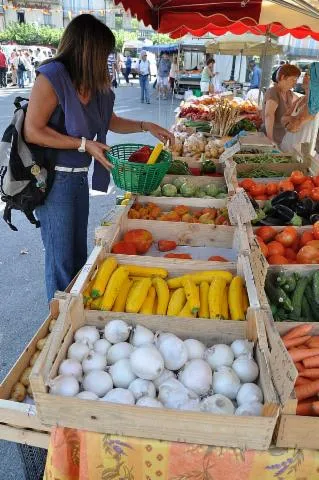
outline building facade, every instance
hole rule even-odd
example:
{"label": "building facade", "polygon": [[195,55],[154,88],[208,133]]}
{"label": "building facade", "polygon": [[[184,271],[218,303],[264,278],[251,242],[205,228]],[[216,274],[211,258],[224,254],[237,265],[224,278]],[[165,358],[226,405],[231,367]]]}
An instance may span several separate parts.
{"label": "building facade", "polygon": [[0,0],[0,29],[3,28],[11,22],[27,23],[60,28],[63,27],[63,15],[62,0],[50,0],[45,1],[35,0],[4,1]]}

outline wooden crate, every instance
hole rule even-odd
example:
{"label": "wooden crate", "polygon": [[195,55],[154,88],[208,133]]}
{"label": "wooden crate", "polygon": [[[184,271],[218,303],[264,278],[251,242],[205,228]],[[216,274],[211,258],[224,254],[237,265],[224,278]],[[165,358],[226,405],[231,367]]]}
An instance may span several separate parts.
{"label": "wooden crate", "polygon": [[[37,342],[49,334],[49,325],[51,320],[55,319],[57,325],[62,321],[61,315],[70,299],[70,295],[66,295],[61,292],[57,292],[56,297],[50,302],[50,313],[28,344],[4,379],[0,385],[0,439],[26,444],[43,448],[48,448],[51,428],[42,424],[37,412],[36,406],[21,402],[10,400],[11,392],[14,384],[18,382],[23,372],[29,365],[31,358],[36,351],[36,346]],[[49,339],[37,360],[36,364],[42,365],[43,358],[47,358],[51,341]]]}
{"label": "wooden crate", "polygon": [[[260,306],[253,278],[253,274],[248,259],[243,255],[238,255],[238,259],[236,264],[230,262],[226,263],[218,262],[212,262],[172,259],[166,259],[158,257],[155,262],[154,257],[147,257],[127,255],[112,255],[115,256],[119,264],[126,264],[148,266],[164,268],[168,271],[169,277],[177,277],[192,272],[206,271],[209,266],[211,270],[227,270],[234,274],[240,275],[244,278],[249,299],[250,306],[256,308]],[[81,295],[96,273],[99,266],[106,257],[110,255],[109,250],[101,246],[95,246],[87,261],[75,282],[71,290],[71,295],[76,296]]]}
{"label": "wooden crate", "polygon": [[65,314],[65,321],[59,342],[56,347],[56,358],[45,365],[48,376],[38,364],[32,371],[31,382],[41,420],[48,425],[60,425],[97,432],[209,445],[216,445],[263,450],[267,449],[270,445],[278,414],[277,399],[269,375],[266,359],[263,352],[259,347],[257,331],[258,311],[250,309],[247,322],[208,321],[161,316],[150,316],[126,314],[124,319],[131,325],[140,324],[155,331],[159,329],[174,333],[184,339],[193,337],[210,344],[217,342],[230,343],[236,338],[247,338],[256,342],[256,357],[260,370],[260,384],[265,396],[265,406],[261,417],[216,416],[211,414],[162,409],[158,409],[155,413],[152,409],[133,406],[118,405],[101,402],[80,400],[76,398],[59,397],[48,394],[46,386],[49,380],[56,376],[59,364],[65,356],[76,329],[85,324],[95,325],[101,329],[113,318],[123,318],[123,314],[115,314],[111,312],[84,311],[80,297],[76,297]]}

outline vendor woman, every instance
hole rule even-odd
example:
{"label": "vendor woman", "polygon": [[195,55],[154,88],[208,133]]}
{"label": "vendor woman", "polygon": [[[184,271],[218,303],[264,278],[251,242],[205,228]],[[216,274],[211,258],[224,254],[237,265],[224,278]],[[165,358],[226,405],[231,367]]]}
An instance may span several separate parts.
{"label": "vendor woman", "polygon": [[202,94],[206,94],[213,93],[213,85],[212,81],[214,76],[215,76],[214,69],[215,60],[213,58],[209,58],[206,62],[206,65],[203,70],[201,76],[200,86],[201,92]]}
{"label": "vendor woman", "polygon": [[56,290],[64,290],[87,260],[87,233],[89,204],[88,170],[93,156],[95,160],[92,188],[106,192],[108,187],[109,179],[108,171],[113,166],[105,159],[105,153],[109,148],[105,143],[107,130],[123,134],[138,132],[149,132],[163,142],[174,139],[168,131],[153,123],[145,121],[130,120],[119,117],[113,112],[114,94],[110,87],[110,79],[107,73],[107,60],[115,45],[115,39],[110,29],[92,15],[85,14],[77,17],[68,25],[62,37],[56,57],[42,64],[38,69],[38,75],[32,90],[25,122],[24,133],[26,142],[48,148],[47,152],[55,161],[55,178],[44,204],[37,209],[36,213],[41,225],[41,234],[45,250],[45,273],[48,301],[52,298]]}
{"label": "vendor woman", "polygon": [[301,72],[295,65],[283,65],[278,70],[276,77],[276,83],[266,91],[263,107],[262,115],[264,124],[264,130],[268,138],[273,141],[278,145],[280,145],[285,134],[285,128],[282,122],[282,118],[292,107],[297,97],[293,93],[292,89],[296,83]]}

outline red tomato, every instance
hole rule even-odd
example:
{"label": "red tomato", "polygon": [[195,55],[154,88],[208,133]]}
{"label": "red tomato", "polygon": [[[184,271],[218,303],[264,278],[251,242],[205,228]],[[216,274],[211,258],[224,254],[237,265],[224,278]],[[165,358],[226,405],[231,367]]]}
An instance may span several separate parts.
{"label": "red tomato", "polygon": [[306,189],[310,189],[311,191],[314,187],[314,185],[311,179],[310,178],[306,178],[308,179],[304,181],[301,185],[301,190]]}
{"label": "red tomato", "polygon": [[295,251],[291,248],[286,248],[285,251],[285,256],[289,261],[294,260],[295,260],[297,255]]}
{"label": "red tomato", "polygon": [[301,199],[311,197],[312,189],[312,188],[310,189],[303,189],[299,191],[298,196],[299,194],[299,199]]}
{"label": "red tomato", "polygon": [[312,178],[312,180],[316,187],[319,187],[319,175],[315,176]]}
{"label": "red tomato", "polygon": [[213,261],[224,262],[228,262],[230,261],[225,258],[221,256],[212,256],[208,258],[208,261]]}
{"label": "red tomato", "polygon": [[253,185],[250,189],[250,194],[254,197],[262,195],[264,195],[266,188],[264,184],[260,183]]}
{"label": "red tomato", "polygon": [[308,242],[313,240],[315,239],[314,234],[310,231],[306,231],[304,232],[303,232],[300,238],[300,247],[302,247],[308,243]]}
{"label": "red tomato", "polygon": [[280,243],[276,241],[272,241],[266,246],[268,246],[268,250],[269,256],[277,255],[281,255],[283,256],[285,252],[285,250],[284,246]]}
{"label": "red tomato", "polygon": [[267,245],[263,242],[261,238],[257,236],[258,237],[256,237],[259,244],[261,250],[263,254],[267,259],[268,256],[268,249]]}
{"label": "red tomato", "polygon": [[272,196],[277,194],[278,192],[278,184],[274,183],[270,183],[266,185],[266,193],[268,196]]}
{"label": "red tomato", "polygon": [[305,180],[305,176],[304,176],[303,172],[296,170],[298,171],[293,171],[290,176],[290,178],[291,182],[295,185],[299,185],[300,184]]}
{"label": "red tomato", "polygon": [[192,259],[192,256],[190,254],[184,253],[169,253],[165,255],[164,254],[164,258],[168,258],[185,259]]}
{"label": "red tomato", "polygon": [[300,239],[298,236],[293,243],[290,247],[290,248],[294,250],[295,254],[296,253],[299,251],[300,245]]}
{"label": "red tomato", "polygon": [[267,260],[270,265],[275,265],[288,264],[290,263],[287,258],[286,259],[283,255],[277,254],[273,254],[275,255],[269,256]]}
{"label": "red tomato", "polygon": [[257,229],[255,233],[256,233],[256,235],[260,237],[263,242],[267,243],[275,238],[277,232],[273,227],[269,226],[262,226]]}
{"label": "red tomato", "polygon": [[256,199],[254,200],[264,201],[268,200],[268,196],[266,195],[258,195],[254,197]]}
{"label": "red tomato", "polygon": [[162,252],[165,252],[170,251],[176,249],[177,245],[175,241],[165,240],[159,240],[158,243],[158,250]]}
{"label": "red tomato", "polygon": [[296,259],[298,263],[305,264],[314,264],[319,263],[319,253],[318,249],[308,245],[306,245],[301,248],[297,255]]}
{"label": "red tomato", "polygon": [[298,236],[297,231],[293,226],[289,227],[285,227],[283,231],[276,235],[275,240],[279,242],[285,247],[290,247]]}
{"label": "red tomato", "polygon": [[319,221],[317,221],[313,226],[313,235],[315,240],[318,240],[319,238]]}
{"label": "red tomato", "polygon": [[319,201],[319,187],[316,187],[312,189],[311,196],[312,200],[317,201]]}
{"label": "red tomato", "polygon": [[246,179],[241,182],[240,182],[239,186],[245,189],[246,191],[250,191],[250,190],[255,184],[255,182],[251,179]]}
{"label": "red tomato", "polygon": [[279,182],[278,187],[278,188],[280,192],[289,191],[294,191],[294,187],[293,183],[289,180],[283,180]]}

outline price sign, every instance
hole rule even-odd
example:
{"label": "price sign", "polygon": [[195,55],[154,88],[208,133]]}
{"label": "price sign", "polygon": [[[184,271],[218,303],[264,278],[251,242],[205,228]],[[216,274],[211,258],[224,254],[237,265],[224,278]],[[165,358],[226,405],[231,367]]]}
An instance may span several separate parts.
{"label": "price sign", "polygon": [[289,399],[294,389],[294,385],[298,375],[298,372],[292,361],[290,356],[282,341],[278,336],[277,342],[273,344],[270,357],[270,366],[273,380],[281,402],[284,405]]}
{"label": "price sign", "polygon": [[266,302],[266,299],[264,290],[266,275],[267,275],[268,263],[266,259],[262,253],[256,238],[253,238],[251,245],[251,251],[250,260],[252,271],[253,271],[254,281],[256,287],[257,293],[259,300],[262,304]]}
{"label": "price sign", "polygon": [[237,217],[240,216],[242,223],[249,223],[256,217],[256,213],[247,194],[243,189],[239,188],[233,196],[229,199],[228,204],[228,212],[231,224],[233,225],[237,224]]}
{"label": "price sign", "polygon": [[232,192],[235,190],[234,187],[234,181],[236,178],[236,163],[231,160],[228,160],[225,165],[224,176],[228,191]]}
{"label": "price sign", "polygon": [[236,142],[234,145],[228,148],[226,148],[224,152],[220,155],[219,160],[220,163],[224,163],[227,160],[231,158],[237,153],[240,151],[240,146],[239,142]]}

